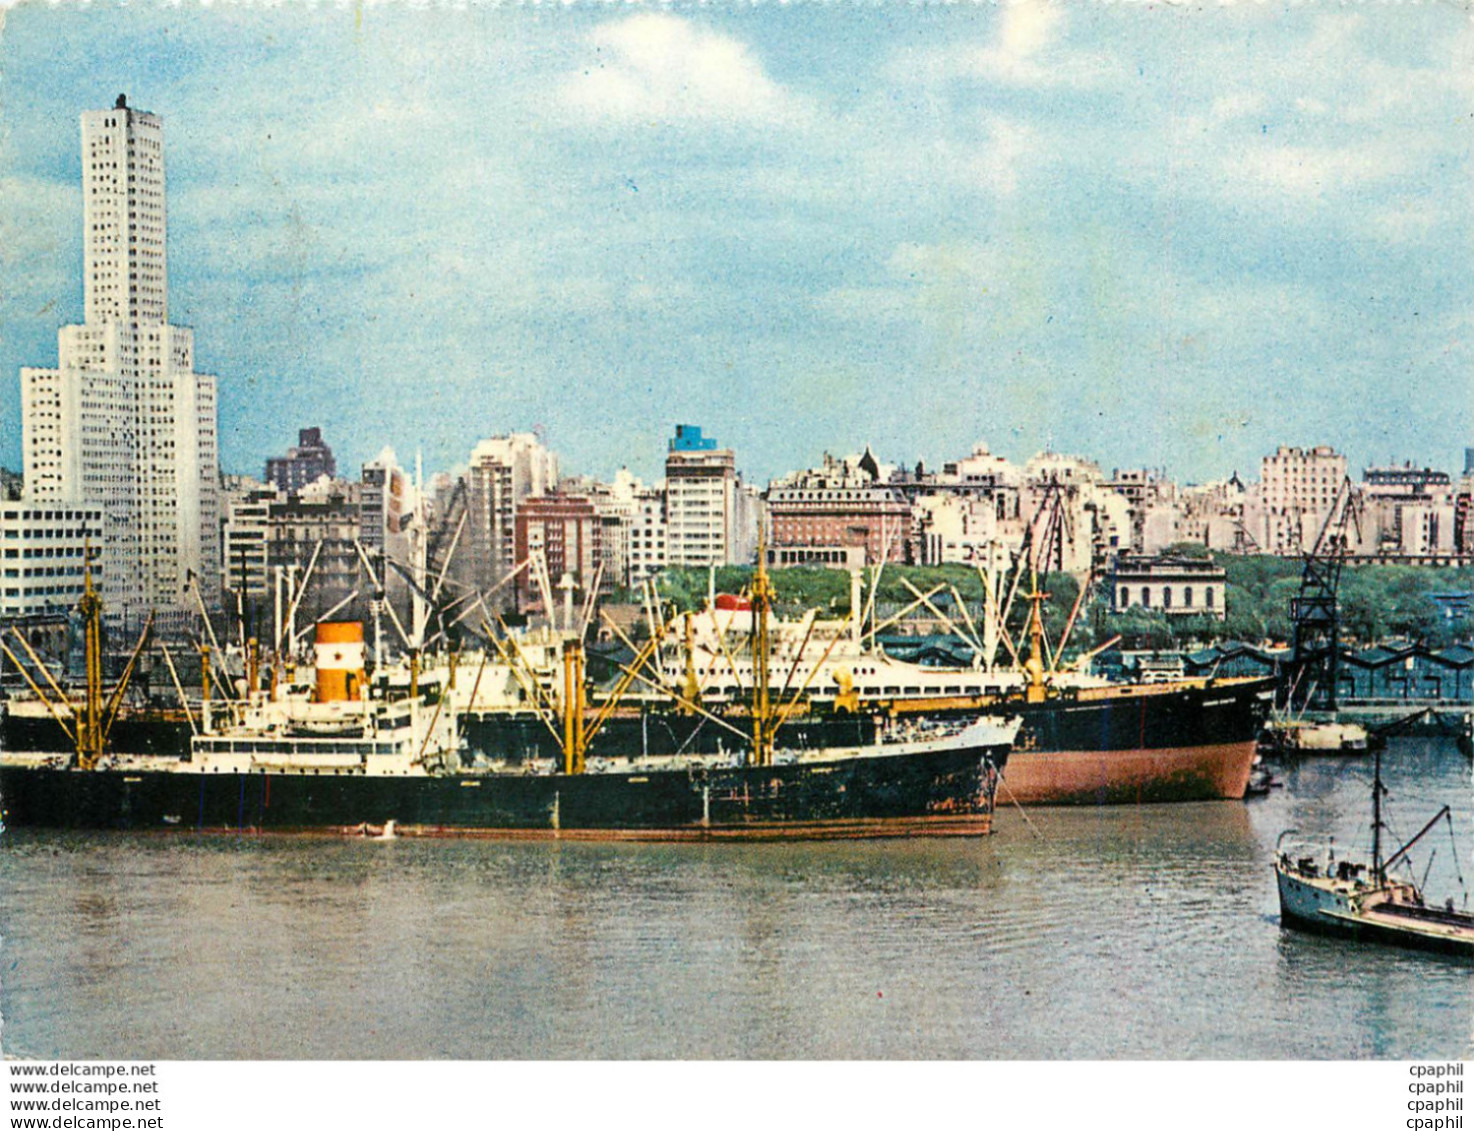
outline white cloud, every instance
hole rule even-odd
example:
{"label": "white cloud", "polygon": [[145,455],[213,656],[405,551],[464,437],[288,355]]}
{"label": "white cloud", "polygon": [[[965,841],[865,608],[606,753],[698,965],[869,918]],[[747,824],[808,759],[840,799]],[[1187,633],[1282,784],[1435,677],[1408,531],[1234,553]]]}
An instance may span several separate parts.
{"label": "white cloud", "polygon": [[1391,179],[1403,172],[1412,157],[1401,145],[1379,142],[1336,146],[1283,146],[1250,150],[1226,157],[1224,173],[1241,187],[1251,191],[1264,190],[1293,197],[1316,198]]}
{"label": "white cloud", "polygon": [[877,321],[921,323],[942,320],[965,323],[981,315],[980,304],[1006,273],[999,254],[989,246],[970,241],[926,243],[906,242],[896,245],[886,261],[883,282],[835,287],[812,300],[815,311],[832,320],[868,323]]}
{"label": "white cloud", "polygon": [[892,66],[892,73],[942,81],[960,78],[978,78],[1008,86],[1031,87],[1089,87],[1097,84],[1119,67],[1102,55],[1070,49],[1061,43],[1065,26],[1065,6],[1052,0],[1018,0],[1003,7],[996,35],[988,46],[959,45],[926,52],[903,66]]}
{"label": "white cloud", "polygon": [[816,313],[833,320],[842,322],[851,321],[866,323],[899,321],[910,317],[914,306],[914,297],[896,288],[885,286],[849,286],[830,289],[813,299],[812,306]]}
{"label": "white cloud", "polygon": [[969,209],[1020,196],[1043,167],[1059,160],[1058,138],[1051,125],[1034,124],[1012,115],[973,111],[956,124],[896,115],[888,107],[871,107],[840,120],[837,128],[805,136],[804,154],[790,158],[788,169],[764,168],[763,183],[753,185],[766,197],[807,205],[840,207],[853,211],[878,210],[871,215],[890,215],[896,210]]}
{"label": "white cloud", "polygon": [[1004,9],[998,40],[1001,52],[1015,58],[1025,58],[1031,56],[1054,39],[1063,17],[1062,9],[1048,0],[1023,0],[1009,5]]}
{"label": "white cloud", "polygon": [[1159,282],[1161,294],[1170,295],[1170,302],[1163,302],[1154,312],[1163,331],[1170,329],[1204,342],[1215,340],[1230,345],[1275,339],[1276,335],[1301,334],[1321,329],[1331,321],[1324,297],[1312,286],[1298,282],[1283,283],[1264,280],[1244,282],[1194,278],[1175,273]]}
{"label": "white cloud", "polygon": [[1411,198],[1396,201],[1388,207],[1371,215],[1369,219],[1369,229],[1387,242],[1396,244],[1424,242],[1440,226],[1454,220],[1447,205],[1435,203],[1426,199]]}
{"label": "white cloud", "polygon": [[1026,167],[1028,162],[1039,154],[1036,132],[1025,124],[999,116],[994,116],[988,121],[989,143],[986,151],[973,162],[972,167],[982,185],[1000,197],[1012,196],[1018,190],[1020,174]]}
{"label": "white cloud", "polygon": [[1239,91],[1216,97],[1212,102],[1209,115],[1210,121],[1214,123],[1223,123],[1261,115],[1268,103],[1264,93],[1257,91]]}
{"label": "white cloud", "polygon": [[648,12],[599,26],[587,39],[595,54],[585,72],[566,81],[560,95],[565,105],[588,117],[625,121],[717,121],[770,124],[800,122],[809,113],[803,101],[773,81],[743,43],[664,12]]}

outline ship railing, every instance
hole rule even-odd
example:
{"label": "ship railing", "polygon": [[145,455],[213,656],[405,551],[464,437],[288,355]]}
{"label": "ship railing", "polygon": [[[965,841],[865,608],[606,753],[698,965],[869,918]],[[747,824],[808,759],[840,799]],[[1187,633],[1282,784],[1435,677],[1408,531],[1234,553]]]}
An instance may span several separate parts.
{"label": "ship railing", "polygon": [[338,739],[300,738],[282,739],[202,735],[195,738],[193,749],[199,755],[242,755],[295,756],[305,760],[324,757],[341,758],[350,757],[354,758],[404,755],[403,742],[372,740],[349,741]]}

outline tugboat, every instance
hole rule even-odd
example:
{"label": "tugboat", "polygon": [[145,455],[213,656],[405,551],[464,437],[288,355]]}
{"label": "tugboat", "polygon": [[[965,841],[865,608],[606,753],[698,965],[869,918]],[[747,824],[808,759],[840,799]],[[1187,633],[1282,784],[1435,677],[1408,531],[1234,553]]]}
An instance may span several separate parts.
{"label": "tugboat", "polygon": [[1274,868],[1277,879],[1282,925],[1362,941],[1474,957],[1474,914],[1465,909],[1455,909],[1452,897],[1441,907],[1428,907],[1420,886],[1411,879],[1392,878],[1390,869],[1406,861],[1411,848],[1442,821],[1447,820],[1452,837],[1452,810],[1446,805],[1413,837],[1384,859],[1382,852],[1381,798],[1384,792],[1380,772],[1381,757],[1375,755],[1371,859],[1361,862],[1336,856],[1334,841],[1317,842],[1303,838],[1294,829],[1282,833],[1277,844]]}

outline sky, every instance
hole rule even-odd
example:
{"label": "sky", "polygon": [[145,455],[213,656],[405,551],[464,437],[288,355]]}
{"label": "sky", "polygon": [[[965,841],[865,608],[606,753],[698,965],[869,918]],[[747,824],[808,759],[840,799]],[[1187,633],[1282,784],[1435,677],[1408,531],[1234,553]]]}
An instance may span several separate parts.
{"label": "sky", "polygon": [[1456,4],[795,4],[484,6],[55,6],[21,0],[0,17],[0,464],[20,466],[19,368],[55,365],[57,328],[82,319],[79,114],[127,97],[165,120],[171,321],[195,328],[197,368],[218,375],[223,469],[256,474],[306,426],[319,425],[349,473],[387,444],[434,472],[462,465],[482,437],[535,429],[571,471],[657,478],[674,423],[701,424],[756,482],[869,446],[886,462],[936,466],[982,443],[1020,462],[1043,448],[1089,455],[1104,467],[1162,467],[1181,482],[1252,476],[1276,445],[1334,444],[1356,467],[1407,460],[1457,472],[1474,437],[1474,20]]}

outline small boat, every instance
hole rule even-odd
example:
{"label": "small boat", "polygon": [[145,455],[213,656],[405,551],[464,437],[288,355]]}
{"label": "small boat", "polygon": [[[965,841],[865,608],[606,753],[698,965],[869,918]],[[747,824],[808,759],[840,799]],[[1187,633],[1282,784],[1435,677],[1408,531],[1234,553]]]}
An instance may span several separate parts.
{"label": "small boat", "polygon": [[1315,722],[1280,719],[1272,719],[1266,723],[1260,744],[1261,752],[1281,755],[1292,754],[1362,754],[1378,745],[1364,726],[1355,723]]}
{"label": "small boat", "polygon": [[1263,796],[1268,795],[1272,789],[1282,787],[1283,783],[1276,779],[1268,768],[1263,765],[1257,756],[1251,770],[1249,780],[1245,790],[1245,798]]}
{"label": "small boat", "polygon": [[1420,886],[1411,879],[1393,878],[1391,868],[1406,863],[1412,847],[1443,820],[1453,834],[1451,810],[1446,804],[1418,833],[1387,857],[1382,856],[1381,796],[1380,754],[1375,759],[1373,794],[1372,848],[1370,858],[1363,862],[1337,856],[1334,840],[1314,841],[1291,829],[1282,833],[1276,846],[1275,863],[1282,925],[1362,941],[1474,957],[1474,914],[1465,908],[1456,910],[1452,897],[1441,907],[1428,906]]}

